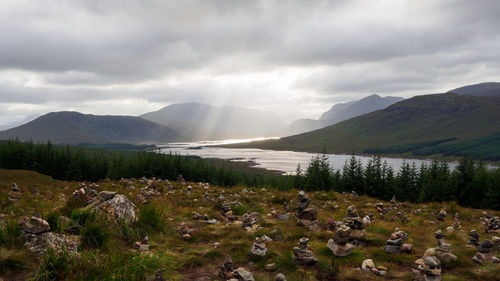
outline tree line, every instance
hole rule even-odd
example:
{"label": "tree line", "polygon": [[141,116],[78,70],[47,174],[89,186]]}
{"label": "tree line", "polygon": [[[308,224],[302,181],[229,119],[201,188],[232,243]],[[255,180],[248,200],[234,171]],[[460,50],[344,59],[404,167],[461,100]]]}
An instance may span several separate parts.
{"label": "tree line", "polygon": [[480,161],[475,161],[467,157],[463,157],[456,168],[452,171],[446,162],[433,161],[430,165],[418,166],[414,163],[405,162],[397,172],[379,156],[375,156],[364,166],[360,159],[354,155],[348,159],[342,169],[336,171],[330,166],[326,155],[318,155],[312,158],[308,166],[303,171],[299,165],[295,175],[279,175],[229,162],[170,154],[164,154],[148,151],[117,151],[106,149],[54,145],[50,143],[21,142],[16,140],[0,142],[0,168],[9,169],[23,169],[36,171],[51,176],[56,179],[72,181],[95,181],[107,178],[115,180],[122,178],[156,177],[175,181],[180,173],[188,181],[200,181],[222,186],[236,186],[234,185],[272,187],[284,190],[294,188],[311,191],[318,190],[334,190],[340,192],[354,192],[389,201],[394,194],[399,201],[408,201],[416,203],[439,201],[457,201],[460,205],[476,208],[500,209],[500,168],[489,169]]}
{"label": "tree line", "polygon": [[329,164],[326,155],[318,155],[312,159],[307,168],[303,171],[299,166],[295,174],[294,186],[309,190],[327,190],[331,189],[341,192],[349,192],[354,191],[358,194],[367,195],[389,201],[394,194],[399,201],[407,201],[415,203],[432,202],[457,201],[462,206],[478,208],[500,209],[500,168],[489,168],[480,161],[474,161],[466,156],[461,158],[456,168],[452,171],[447,163],[434,160],[431,164],[418,166],[414,163],[404,162],[397,172],[377,155],[372,158],[367,164],[363,165],[358,157],[352,156],[346,162],[342,170],[333,170]]}

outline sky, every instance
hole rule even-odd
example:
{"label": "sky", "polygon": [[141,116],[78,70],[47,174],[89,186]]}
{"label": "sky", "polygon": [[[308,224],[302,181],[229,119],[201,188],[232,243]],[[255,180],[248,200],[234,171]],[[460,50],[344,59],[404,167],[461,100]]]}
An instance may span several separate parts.
{"label": "sky", "polygon": [[328,1],[311,0],[263,1],[233,0],[184,0],[180,1],[130,0],[113,1],[5,0],[0,3],[0,124],[51,111],[71,110],[95,114],[137,115],[156,110],[173,103],[200,102],[218,105],[233,105],[272,111],[288,121],[301,117],[317,118],[335,103],[358,99],[371,94],[399,96],[407,98],[416,95],[444,92],[464,85],[500,80],[500,2],[496,0],[402,0],[382,1],[378,0]]}

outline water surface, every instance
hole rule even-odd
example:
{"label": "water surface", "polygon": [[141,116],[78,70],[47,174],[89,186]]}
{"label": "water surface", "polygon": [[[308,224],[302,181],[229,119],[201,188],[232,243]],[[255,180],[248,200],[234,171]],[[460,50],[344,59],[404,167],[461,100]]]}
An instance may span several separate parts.
{"label": "water surface", "polygon": [[[252,148],[229,148],[215,147],[221,145],[248,142],[258,140],[271,139],[269,138],[257,138],[255,139],[237,139],[214,141],[180,142],[167,144],[159,146],[162,153],[168,153],[199,156],[203,158],[216,158],[241,162],[248,162],[256,167],[271,170],[281,171],[287,174],[293,174],[299,164],[304,170],[312,158],[317,154],[305,152],[283,151],[267,150]],[[382,160],[387,162],[396,172],[404,162],[415,163],[419,168],[421,164],[431,164],[430,160],[413,159],[391,158],[383,157]],[[345,163],[351,156],[342,154],[327,154],[330,165],[336,170],[342,169]],[[361,160],[364,166],[372,158],[363,156],[356,156]],[[458,164],[454,162],[449,162],[451,170]]]}

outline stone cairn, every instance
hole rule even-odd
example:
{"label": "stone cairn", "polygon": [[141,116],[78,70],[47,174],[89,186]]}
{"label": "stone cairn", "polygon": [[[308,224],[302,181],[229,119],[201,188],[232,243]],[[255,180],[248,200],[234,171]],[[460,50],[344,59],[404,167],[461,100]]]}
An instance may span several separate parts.
{"label": "stone cairn", "polygon": [[186,182],[182,175],[183,174],[179,174],[177,179],[177,183],[182,185],[186,185]]}
{"label": "stone cairn", "polygon": [[499,263],[500,261],[497,257],[492,256],[491,251],[494,249],[495,245],[491,240],[485,240],[481,242],[480,241],[478,248],[478,252],[474,255],[472,259],[476,262],[480,264],[491,261],[495,263]]}
{"label": "stone cairn", "polygon": [[412,270],[415,280],[420,281],[441,281],[441,264],[439,259],[435,256],[425,256],[415,261],[415,266]]}
{"label": "stone cairn", "polygon": [[437,246],[435,249],[435,255],[443,264],[447,264],[457,260],[457,256],[451,253],[451,245],[448,243],[444,241],[444,236],[442,231],[438,230],[435,234],[435,237],[437,241]]}
{"label": "stone cairn", "polygon": [[485,228],[486,233],[500,233],[500,221],[499,217],[491,217],[487,223],[486,226],[486,230]]}
{"label": "stone cairn", "polygon": [[376,267],[372,259],[367,259],[362,262],[361,268],[363,272],[370,273],[370,272],[378,276],[383,276],[387,274],[387,268],[382,266]]}
{"label": "stone cairn", "polygon": [[471,230],[468,235],[469,237],[467,246],[470,247],[478,247],[479,245],[479,235],[476,230]]}
{"label": "stone cairn", "polygon": [[351,228],[346,225],[342,224],[338,229],[337,227],[336,233],[333,239],[329,239],[327,243],[327,247],[332,250],[333,254],[340,257],[344,257],[350,255],[353,251],[355,247],[351,242],[350,244],[350,240]]}
{"label": "stone cairn", "polygon": [[376,203],[375,208],[379,214],[379,215],[383,216],[385,214],[389,211],[384,205],[382,202],[378,202],[380,203]]}
{"label": "stone cairn", "polygon": [[437,220],[440,221],[445,221],[447,213],[446,212],[444,209],[441,209],[436,216]]}
{"label": "stone cairn", "polygon": [[299,239],[298,247],[294,247],[293,250],[292,262],[296,264],[311,266],[317,263],[319,261],[313,255],[312,251],[307,249],[308,243],[309,243],[309,239],[305,237],[303,237]]}
{"label": "stone cairn", "polygon": [[459,230],[461,229],[461,225],[459,219],[459,214],[457,213],[455,213],[453,224],[454,231],[455,230]]}
{"label": "stone cairn", "polygon": [[242,223],[242,227],[248,229],[246,230],[251,230],[254,226],[258,226],[255,224],[257,224],[259,220],[260,214],[256,212],[248,213],[248,212],[244,214],[242,218],[243,219]]}
{"label": "stone cairn", "polygon": [[18,224],[25,241],[25,246],[33,253],[40,256],[44,255],[48,250],[49,248],[58,253],[66,249],[67,252],[71,254],[76,254],[80,243],[79,236],[66,235],[50,232],[50,226],[48,222],[44,220],[37,214],[36,214],[30,218],[24,217],[21,218]]}
{"label": "stone cairn", "polygon": [[403,243],[407,240],[408,236],[406,232],[402,231],[401,232],[399,228],[396,228],[394,232],[386,242],[384,247],[384,251],[390,254],[408,253],[411,252],[412,246],[412,244],[407,243]]}
{"label": "stone cairn", "polygon": [[182,222],[177,229],[177,230],[179,234],[182,239],[187,240],[191,238],[191,235],[194,230],[195,229],[191,229],[185,222]]}
{"label": "stone cairn", "polygon": [[148,245],[149,237],[147,236],[146,235],[142,241],[138,241],[134,243],[134,246],[141,252],[145,252],[149,251],[149,243]]}
{"label": "stone cairn", "polygon": [[252,246],[250,252],[250,258],[255,259],[261,259],[266,255],[267,251],[266,244],[265,246],[266,239],[264,238],[256,238],[255,241]]}
{"label": "stone cairn", "polygon": [[17,186],[16,182],[15,184],[14,182],[11,187],[11,191],[8,194],[8,200],[11,202],[15,202],[19,201],[22,197],[22,194]]}
{"label": "stone cairn", "polygon": [[343,223],[351,229],[350,236],[351,240],[358,240],[364,237],[366,233],[364,229],[363,223],[360,219],[358,212],[354,205],[350,205],[347,209],[346,213],[346,217],[343,219]]}
{"label": "stone cairn", "polygon": [[233,262],[231,258],[229,257],[227,257],[224,262],[222,266],[220,268],[218,276],[221,278],[226,279],[232,278],[233,274]]}
{"label": "stone cairn", "polygon": [[321,228],[317,219],[317,209],[313,207],[309,207],[311,200],[307,196],[303,190],[298,193],[298,205],[295,216],[299,224],[306,226],[309,230],[313,231],[317,231]]}
{"label": "stone cairn", "polygon": [[227,203],[223,203],[221,207],[221,214],[222,218],[223,218],[227,221],[228,221],[232,222],[238,220],[238,216],[232,214],[231,208],[229,204]]}

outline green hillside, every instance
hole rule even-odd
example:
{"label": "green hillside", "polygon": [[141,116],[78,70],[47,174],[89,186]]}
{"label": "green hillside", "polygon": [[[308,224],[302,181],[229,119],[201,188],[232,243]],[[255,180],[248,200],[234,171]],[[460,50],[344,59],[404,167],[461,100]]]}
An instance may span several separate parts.
{"label": "green hillside", "polygon": [[177,140],[179,136],[178,132],[175,130],[138,117],[128,116],[103,116],[87,114],[83,114],[76,112],[53,112],[42,116],[24,125],[1,132],[0,133],[0,139],[13,139],[17,138],[24,141],[32,140],[36,142],[45,142],[49,140],[54,143],[65,143],[69,144],[90,143],[94,144],[113,143],[132,143],[136,144],[165,142]]}
{"label": "green hillside", "polygon": [[373,153],[378,151],[383,154],[402,154],[409,153],[420,156],[436,154],[451,155],[461,155],[468,152],[481,152],[477,155],[488,155],[490,160],[500,160],[498,134],[500,130],[500,97],[469,96],[448,93],[418,96],[400,102],[381,110],[350,119],[335,125],[318,130],[277,140],[238,145],[268,149],[318,152],[339,153]]}

